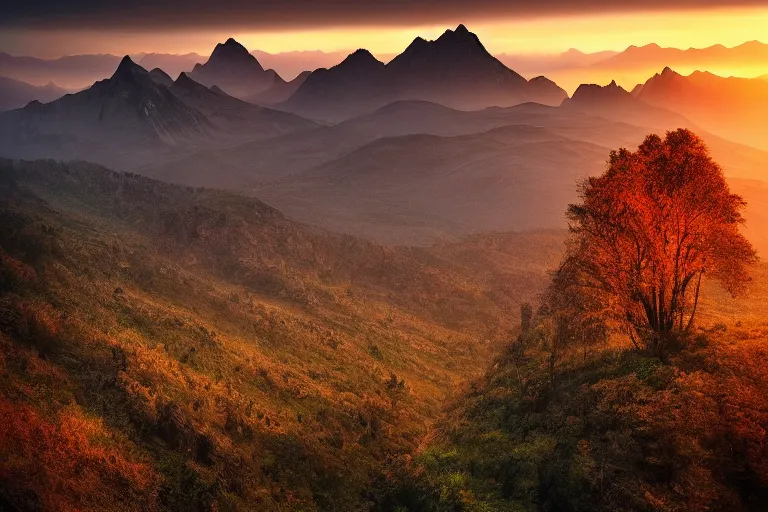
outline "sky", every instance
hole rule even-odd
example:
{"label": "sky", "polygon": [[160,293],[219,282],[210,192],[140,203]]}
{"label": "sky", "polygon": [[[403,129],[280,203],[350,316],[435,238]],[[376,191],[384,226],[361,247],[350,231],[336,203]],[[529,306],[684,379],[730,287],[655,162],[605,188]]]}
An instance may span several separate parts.
{"label": "sky", "polygon": [[625,49],[628,45],[654,44],[682,48],[716,45],[734,46],[750,40],[768,41],[768,3],[764,0],[574,0],[472,0],[242,0],[135,0],[131,2],[104,2],[99,0],[49,1],[11,2],[0,8],[0,50],[12,54],[51,58],[69,54],[92,53],[134,54],[144,52],[209,54],[216,43],[233,36],[250,49],[274,53],[299,50],[345,51],[363,47],[380,56],[401,52],[415,36],[435,38],[447,28],[463,23],[478,35],[491,53],[552,54],[575,48],[585,52]]}

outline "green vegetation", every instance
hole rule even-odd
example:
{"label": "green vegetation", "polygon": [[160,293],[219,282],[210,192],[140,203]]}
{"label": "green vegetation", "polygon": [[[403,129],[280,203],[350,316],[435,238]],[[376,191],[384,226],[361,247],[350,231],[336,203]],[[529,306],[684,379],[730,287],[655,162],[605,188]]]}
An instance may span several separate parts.
{"label": "green vegetation", "polygon": [[626,346],[609,345],[584,351],[572,348],[557,363],[553,385],[550,375],[550,351],[543,323],[502,355],[483,378],[471,384],[442,421],[432,444],[413,460],[400,459],[399,472],[383,485],[379,510],[458,511],[679,511],[700,510],[761,511],[768,500],[768,445],[765,434],[768,423],[768,374],[765,370],[768,335],[766,324],[738,327],[718,322],[699,330],[687,348],[672,353],[667,364]]}
{"label": "green vegetation", "polygon": [[[584,182],[580,204],[570,206],[571,234],[566,255],[543,298],[535,319],[529,306],[522,305],[520,333],[482,378],[471,385],[449,410],[428,447],[414,460],[399,458],[397,470],[378,487],[378,510],[459,511],[689,511],[696,510],[763,511],[768,503],[768,389],[765,267],[755,268],[756,254],[739,230],[743,200],[730,192],[720,169],[710,158],[701,140],[685,129],[661,137],[650,135],[634,154],[624,149],[611,153],[606,173]],[[754,298],[735,300],[748,287],[753,270],[761,274]],[[697,315],[702,285],[706,296]]]}
{"label": "green vegetation", "polygon": [[415,450],[455,385],[480,374],[494,352],[512,339],[520,303],[531,300],[546,287],[546,270],[556,263],[563,243],[561,233],[478,237],[437,248],[389,248],[293,223],[261,202],[216,191],[175,186],[82,163],[2,162],[0,171],[0,413],[13,421],[0,422],[0,508],[27,510],[365,510],[375,498],[371,482],[384,479],[390,463]]}
{"label": "green vegetation", "polygon": [[[704,185],[672,178],[667,197],[647,193],[657,182],[637,183],[634,213],[620,194],[634,189],[607,183],[599,202],[581,205],[564,263],[549,277],[563,253],[563,233],[493,234],[433,247],[387,247],[295,223],[259,201],[213,190],[177,186],[80,163],[1,161],[0,174],[0,416],[0,508],[14,510],[153,510],[449,512],[601,511],[762,511],[768,501],[768,324],[766,320],[768,265],[754,265],[754,251],[738,234],[740,199],[724,186],[707,191],[723,201],[678,201],[677,186],[695,195]],[[678,223],[696,234],[691,248],[675,237]],[[702,225],[696,208],[714,205]],[[613,259],[611,236],[625,252]],[[609,222],[595,228],[605,206]],[[735,240],[740,251],[728,252],[727,240]]]}

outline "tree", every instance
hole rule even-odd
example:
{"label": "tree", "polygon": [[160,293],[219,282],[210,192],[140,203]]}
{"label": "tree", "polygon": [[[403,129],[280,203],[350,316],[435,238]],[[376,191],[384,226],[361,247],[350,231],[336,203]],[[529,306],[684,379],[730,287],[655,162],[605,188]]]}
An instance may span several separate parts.
{"label": "tree", "polygon": [[565,260],[554,274],[550,285],[544,295],[539,313],[550,332],[548,347],[550,380],[554,385],[556,364],[565,352],[580,348],[583,352],[585,360],[589,347],[607,342],[608,331],[606,323],[607,312],[598,295],[591,289],[574,286],[578,281],[579,268],[575,259],[567,256]]}
{"label": "tree", "polygon": [[738,229],[744,220],[740,212],[746,204],[740,196],[731,194],[720,166],[711,159],[704,142],[689,130],[681,129],[667,133],[664,139],[657,135],[649,135],[635,152],[624,149],[610,152],[607,171],[602,176],[589,178],[579,186],[581,203],[569,206],[568,212],[571,234],[566,261],[559,272],[568,272],[566,282],[591,298],[599,300],[608,317],[628,333],[638,348],[642,346],[661,356],[671,339],[690,330],[694,322],[702,277],[706,275],[717,280],[734,296],[741,292],[748,281],[748,267],[757,260],[755,251]]}

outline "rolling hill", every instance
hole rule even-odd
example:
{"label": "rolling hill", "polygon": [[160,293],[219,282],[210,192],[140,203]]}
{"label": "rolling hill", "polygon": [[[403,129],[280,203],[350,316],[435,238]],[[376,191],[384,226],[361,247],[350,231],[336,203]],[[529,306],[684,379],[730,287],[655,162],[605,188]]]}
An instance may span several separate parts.
{"label": "rolling hill", "polygon": [[[678,114],[640,102],[618,86],[604,88],[586,87],[561,107],[530,104],[468,112],[455,110],[432,103],[415,101],[397,102],[370,113],[335,125],[245,144],[225,150],[202,152],[188,158],[140,170],[149,175],[174,182],[246,190],[303,221],[389,243],[421,243],[490,230],[512,230],[527,227],[564,228],[563,210],[576,196],[575,179],[600,173],[611,149],[634,146],[647,134],[687,126],[702,134],[729,177],[742,183],[762,179],[762,170],[768,163],[768,154],[706,133]],[[768,249],[768,231],[760,213],[765,200],[760,187],[739,187],[751,205],[748,212],[750,239],[763,250]],[[548,141],[533,144],[521,137],[528,132],[546,134]],[[525,187],[539,178],[548,184],[537,191]]]}
{"label": "rolling hill", "polygon": [[[562,247],[562,233],[511,234],[472,238],[457,244],[432,248],[390,248],[296,223],[259,201],[217,191],[176,186],[87,164],[0,162],[0,317],[0,410],[24,411],[0,427],[6,463],[0,491],[3,506],[116,510],[203,508],[278,510],[361,509],[371,504],[367,492],[389,458],[414,449],[455,384],[479,372],[499,343],[506,341],[520,303],[533,298],[546,284],[546,270],[556,263]],[[61,464],[79,467],[76,477]]]}
{"label": "rolling hill", "polygon": [[293,176],[255,189],[267,200],[305,221],[311,218],[325,226],[361,234],[391,243],[425,243],[485,231],[506,231],[511,229],[564,228],[562,208],[576,197],[576,181],[586,176],[586,169],[600,169],[608,148],[565,138],[542,128],[512,125],[477,134],[448,137],[429,135],[410,135],[378,139],[338,158]]}

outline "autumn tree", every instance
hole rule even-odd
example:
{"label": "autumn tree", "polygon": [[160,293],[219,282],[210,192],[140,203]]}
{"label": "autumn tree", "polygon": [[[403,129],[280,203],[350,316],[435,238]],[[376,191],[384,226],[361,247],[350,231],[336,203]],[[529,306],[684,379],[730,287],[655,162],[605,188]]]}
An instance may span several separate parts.
{"label": "autumn tree", "polygon": [[607,318],[623,328],[637,345],[661,356],[671,339],[689,330],[694,322],[702,278],[706,275],[717,280],[732,296],[741,292],[748,281],[748,266],[757,260],[751,244],[739,233],[745,201],[739,196],[731,193],[720,166],[712,160],[703,141],[689,130],[680,129],[666,134],[665,138],[649,134],[636,151],[621,149],[610,153],[607,171],[602,176],[589,178],[579,186],[581,203],[569,206],[568,213],[571,233],[567,258],[559,272],[560,286],[599,302]]}

